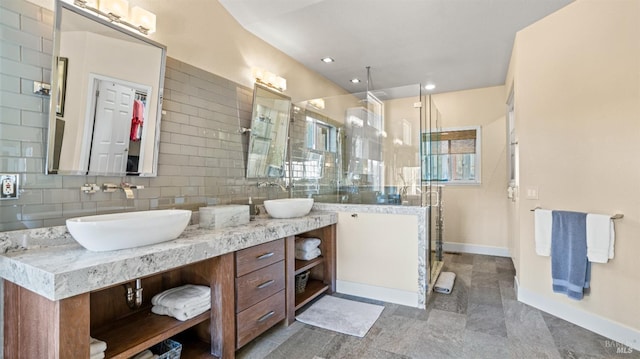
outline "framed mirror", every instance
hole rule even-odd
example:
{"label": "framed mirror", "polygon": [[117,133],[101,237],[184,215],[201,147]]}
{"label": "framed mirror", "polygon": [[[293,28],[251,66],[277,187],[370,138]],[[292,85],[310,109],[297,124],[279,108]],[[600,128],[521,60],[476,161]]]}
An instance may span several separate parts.
{"label": "framed mirror", "polygon": [[157,175],[157,160],[166,52],[166,47],[60,0],[56,0],[56,10],[48,143],[46,173],[67,175],[152,176]]}
{"label": "framed mirror", "polygon": [[287,143],[291,105],[291,99],[280,93],[257,84],[254,88],[253,106],[247,164],[247,178],[277,178],[284,177],[287,151]]}

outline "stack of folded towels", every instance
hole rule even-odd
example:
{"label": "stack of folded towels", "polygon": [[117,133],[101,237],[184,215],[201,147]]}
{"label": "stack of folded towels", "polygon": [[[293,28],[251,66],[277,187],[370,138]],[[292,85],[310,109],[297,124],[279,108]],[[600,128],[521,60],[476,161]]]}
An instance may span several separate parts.
{"label": "stack of folded towels", "polygon": [[307,238],[297,237],[295,245],[295,258],[301,260],[310,260],[315,258],[321,255],[321,251],[319,247],[321,240],[317,238]]}
{"label": "stack of folded towels", "polygon": [[156,314],[171,316],[181,321],[185,321],[209,310],[211,306],[211,299],[210,288],[206,286],[188,284],[183,286],[169,289],[154,296],[151,301],[153,305],[152,312]]}
{"label": "stack of folded towels", "polygon": [[104,353],[107,347],[106,343],[103,341],[90,337],[90,359],[101,359],[105,357]]}
{"label": "stack of folded towels", "polygon": [[131,359],[155,359],[159,357],[159,355],[153,353],[151,350],[148,349],[138,354]]}

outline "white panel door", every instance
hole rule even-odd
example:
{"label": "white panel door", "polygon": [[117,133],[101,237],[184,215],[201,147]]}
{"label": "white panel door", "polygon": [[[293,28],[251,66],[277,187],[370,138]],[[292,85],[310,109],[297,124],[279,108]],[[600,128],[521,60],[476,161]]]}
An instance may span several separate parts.
{"label": "white panel door", "polygon": [[135,91],[133,88],[108,81],[99,81],[98,88],[98,96],[96,102],[96,109],[92,144],[89,167],[89,174],[125,174],[128,155],[128,150]]}

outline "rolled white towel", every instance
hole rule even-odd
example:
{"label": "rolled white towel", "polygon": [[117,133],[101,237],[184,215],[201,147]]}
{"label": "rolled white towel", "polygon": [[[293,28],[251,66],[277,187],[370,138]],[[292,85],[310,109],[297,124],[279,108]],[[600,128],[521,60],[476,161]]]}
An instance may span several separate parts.
{"label": "rolled white towel", "polygon": [[169,289],[154,296],[151,301],[153,305],[161,305],[170,308],[179,308],[186,307],[201,303],[204,299],[210,301],[211,295],[210,287],[205,286],[188,284],[182,286]]}
{"label": "rolled white towel", "polygon": [[105,358],[105,356],[104,352],[101,352],[94,354],[90,356],[90,359],[101,359]]}
{"label": "rolled white towel", "polygon": [[308,251],[296,250],[295,257],[296,259],[303,260],[310,260],[315,258],[321,255],[321,249],[317,247],[313,249]]}
{"label": "rolled white towel", "polygon": [[90,337],[90,356],[97,354],[102,353],[106,350],[107,346],[106,342],[97,339],[92,337]]}
{"label": "rolled white towel", "polygon": [[318,247],[321,243],[321,240],[318,238],[306,238],[298,237],[296,240],[295,247],[296,251],[300,250],[307,251],[311,250]]}
{"label": "rolled white towel", "polygon": [[450,294],[454,285],[456,275],[452,272],[441,272],[434,286],[434,291],[439,293]]}
{"label": "rolled white towel", "polygon": [[134,356],[132,359],[152,359],[154,355],[152,351],[148,349]]}
{"label": "rolled white towel", "polygon": [[185,321],[195,317],[205,312],[210,309],[210,302],[205,305],[201,305],[197,306],[180,308],[170,308],[160,305],[154,305],[152,308],[152,312],[159,315],[167,315],[175,318],[181,321]]}

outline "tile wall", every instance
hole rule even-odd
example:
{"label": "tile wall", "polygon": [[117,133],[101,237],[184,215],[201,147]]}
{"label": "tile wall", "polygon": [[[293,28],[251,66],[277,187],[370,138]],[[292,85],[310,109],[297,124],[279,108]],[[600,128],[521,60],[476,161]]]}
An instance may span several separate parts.
{"label": "tile wall", "polygon": [[[158,165],[158,176],[153,178],[44,175],[49,101],[48,97],[31,93],[34,81],[50,82],[53,30],[53,13],[28,2],[16,0],[0,0],[0,173],[18,173],[20,178],[21,190],[19,200],[0,200],[0,231],[63,225],[66,218],[104,213],[153,209],[185,204],[245,203],[248,196],[263,198],[283,197],[288,195],[276,187],[257,188],[256,181],[244,179],[248,136],[238,133],[239,127],[250,127],[252,90],[225,79],[172,58],[167,58],[167,63]],[[123,192],[86,194],[80,191],[80,186],[86,183],[108,183],[130,182],[146,187],[136,192],[136,199],[125,199]]]}

